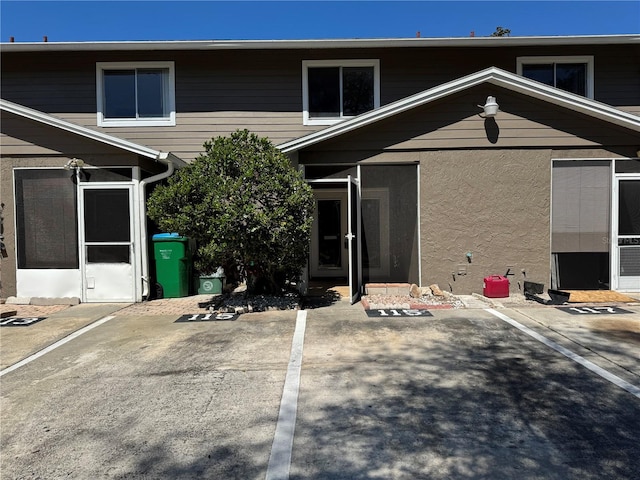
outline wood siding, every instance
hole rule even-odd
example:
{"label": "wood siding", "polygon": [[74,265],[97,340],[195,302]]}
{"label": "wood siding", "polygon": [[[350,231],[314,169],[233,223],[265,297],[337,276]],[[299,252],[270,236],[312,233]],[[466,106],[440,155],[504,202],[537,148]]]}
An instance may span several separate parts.
{"label": "wood siding", "polygon": [[[203,142],[214,136],[228,134],[239,128],[247,128],[260,135],[268,136],[276,145],[323,128],[302,125],[302,101],[301,68],[302,60],[378,58],[381,66],[381,101],[383,105],[491,66],[515,72],[517,56],[554,55],[595,55],[595,99],[632,112],[640,111],[640,46],[584,47],[434,48],[313,50],[117,52],[2,53],[2,96],[6,99],[59,117],[72,122],[164,151],[170,151],[187,160],[194,158],[202,149]],[[173,127],[97,127],[95,63],[112,61],[175,61],[177,125]],[[557,145],[558,139],[551,129],[514,129],[527,131],[543,144],[548,133],[550,145]],[[462,134],[460,146],[477,145],[478,128],[470,124],[469,137]],[[428,148],[445,148],[454,138],[443,136]],[[473,98],[473,106],[484,98]],[[471,123],[478,119],[468,116]]]}
{"label": "wood siding", "polygon": [[138,165],[138,159],[137,155],[107,144],[79,136],[75,134],[3,111],[0,117],[2,128],[0,140],[2,158],[22,158],[26,159],[49,158],[61,158],[56,166],[63,166],[67,159],[76,157],[81,158],[89,165]]}
{"label": "wood siding", "polygon": [[[640,134],[519,94],[490,85],[483,85],[415,109],[309,148],[308,152],[354,152],[444,150],[471,148],[595,148],[604,146],[624,156],[631,149],[640,145]],[[488,95],[496,96],[501,109],[496,119],[484,119],[478,114],[483,111],[477,105],[483,103]]]}

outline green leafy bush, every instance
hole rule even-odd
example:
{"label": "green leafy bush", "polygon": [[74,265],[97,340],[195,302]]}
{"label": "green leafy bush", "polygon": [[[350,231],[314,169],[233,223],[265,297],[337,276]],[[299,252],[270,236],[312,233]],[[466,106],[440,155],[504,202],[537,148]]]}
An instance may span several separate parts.
{"label": "green leafy bush", "polygon": [[204,143],[205,151],[186,167],[181,169],[169,178],[166,184],[157,186],[148,199],[148,215],[165,232],[175,232],[196,240],[197,249],[194,255],[194,267],[200,274],[208,274],[223,266],[228,275],[238,271],[241,280],[247,280],[248,292],[281,293],[287,282],[298,279],[307,260],[313,211],[313,195],[310,187],[291,165],[287,157],[266,138],[262,138],[246,130],[238,130],[229,137],[216,137]]}

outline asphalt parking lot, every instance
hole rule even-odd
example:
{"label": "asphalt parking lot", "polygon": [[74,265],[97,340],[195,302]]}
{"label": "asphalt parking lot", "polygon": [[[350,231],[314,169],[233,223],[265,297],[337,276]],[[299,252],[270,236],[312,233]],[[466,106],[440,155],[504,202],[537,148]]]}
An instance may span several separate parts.
{"label": "asphalt parking lot", "polygon": [[[304,324],[296,311],[254,313],[227,320],[176,322],[178,315],[143,315],[127,308],[101,312],[98,325],[85,313],[72,321],[73,308],[27,327],[2,328],[0,346],[12,355],[10,363],[3,358],[1,400],[1,479],[42,478],[157,478],[428,479],[625,479],[640,478],[640,389],[640,346],[640,306],[623,306],[628,313],[570,313],[553,308],[506,308],[496,311],[516,323],[510,323],[487,309],[437,310],[432,315],[367,317],[361,306],[338,302],[334,306],[304,311]],[[75,331],[85,325],[96,326],[11,371],[21,347],[25,358],[39,349],[32,339],[57,326]],[[295,332],[302,333],[299,365],[292,361],[296,343]],[[273,458],[272,447],[285,448],[290,442],[290,454]],[[294,390],[290,383],[297,369],[299,382]],[[566,351],[551,348],[535,334]]]}

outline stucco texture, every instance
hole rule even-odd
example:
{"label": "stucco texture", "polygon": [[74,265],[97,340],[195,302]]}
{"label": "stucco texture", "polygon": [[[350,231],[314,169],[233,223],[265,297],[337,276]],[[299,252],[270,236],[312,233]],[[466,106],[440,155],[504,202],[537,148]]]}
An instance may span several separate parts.
{"label": "stucco texture", "polygon": [[[549,285],[550,269],[550,150],[493,150],[436,151],[421,152],[420,177],[422,285],[439,284],[441,288],[460,294],[483,293],[483,277],[496,274],[503,275],[511,268],[510,291],[516,292],[522,289],[524,279]],[[470,263],[466,253],[471,253]]]}

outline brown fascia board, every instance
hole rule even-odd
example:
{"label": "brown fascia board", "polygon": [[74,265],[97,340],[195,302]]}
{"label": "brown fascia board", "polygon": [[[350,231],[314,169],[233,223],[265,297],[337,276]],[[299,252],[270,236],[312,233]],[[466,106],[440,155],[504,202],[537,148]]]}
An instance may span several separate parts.
{"label": "brown fascia board", "polygon": [[213,40],[129,41],[79,42],[0,42],[0,52],[75,51],[160,51],[183,50],[253,50],[276,49],[330,49],[353,48],[396,48],[439,47],[481,47],[590,45],[640,44],[640,35],[626,35],[545,36],[501,37],[400,38],[337,39],[277,40]]}
{"label": "brown fascia board", "polygon": [[488,83],[535,98],[635,131],[640,133],[640,116],[625,112],[600,102],[560,90],[495,67],[491,67],[405,98],[294,140],[280,144],[278,148],[285,153],[291,153],[301,149],[344,134],[423,105],[484,83]]}

